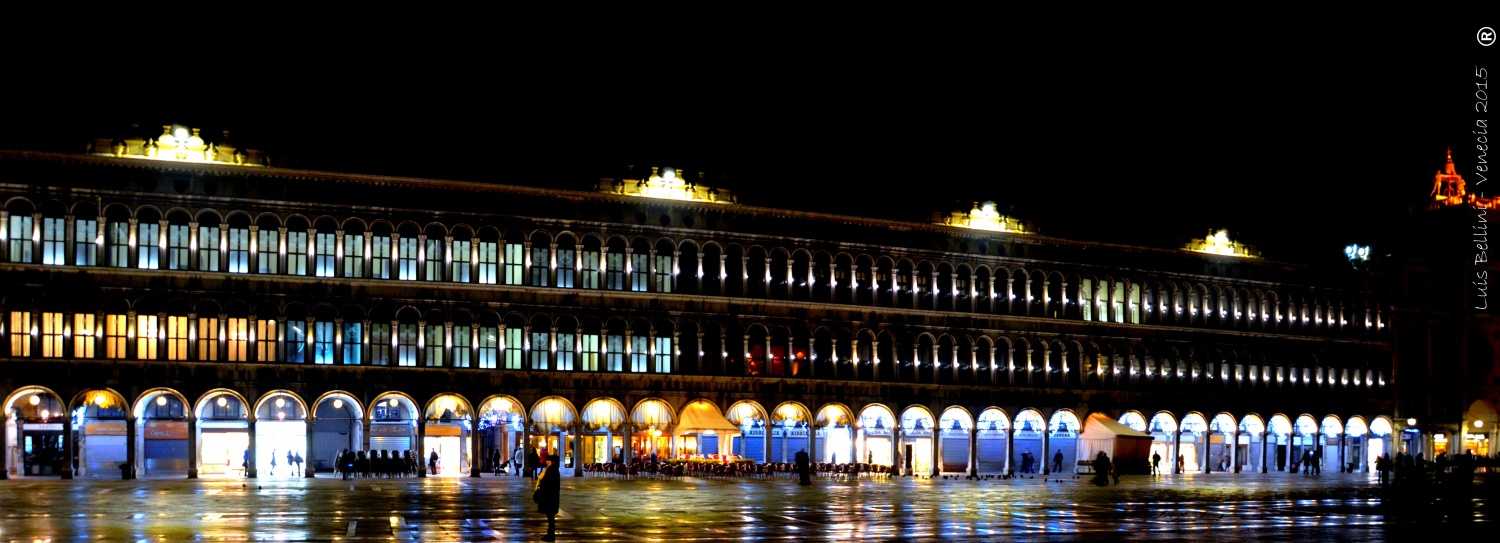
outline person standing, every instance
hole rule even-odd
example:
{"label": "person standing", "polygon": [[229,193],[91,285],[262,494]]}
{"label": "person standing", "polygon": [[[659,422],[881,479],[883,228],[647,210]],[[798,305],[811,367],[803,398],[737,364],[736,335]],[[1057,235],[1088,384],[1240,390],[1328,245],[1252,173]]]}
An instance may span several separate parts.
{"label": "person standing", "polygon": [[273,449],[270,455],[270,469],[268,475],[274,476],[274,471],[277,465],[277,455],[275,449]]}
{"label": "person standing", "polygon": [[1153,476],[1159,475],[1159,465],[1161,457],[1159,453],[1153,452],[1151,459],[1151,470]]}
{"label": "person standing", "polygon": [[811,481],[810,477],[811,471],[810,459],[808,454],[804,448],[795,455],[796,468],[800,478],[799,485],[811,485]]}
{"label": "person standing", "polygon": [[1109,482],[1109,478],[1113,470],[1112,463],[1105,452],[1101,450],[1097,454],[1092,464],[1095,474],[1093,479],[1093,483],[1098,486],[1107,486]]}
{"label": "person standing", "polygon": [[536,449],[528,449],[526,454],[524,468],[526,477],[530,478],[535,476],[535,471],[541,463],[541,458]]}
{"label": "person standing", "polygon": [[296,468],[296,474],[299,476],[305,475],[303,468],[304,458],[298,451],[294,456],[293,461]]}
{"label": "person standing", "polygon": [[1055,452],[1053,459],[1053,463],[1052,472],[1055,473],[1061,472],[1062,469],[1063,457],[1061,450]]}
{"label": "person standing", "polygon": [[428,461],[428,467],[429,475],[437,476],[438,470],[439,455],[436,450],[432,448]]}
{"label": "person standing", "polygon": [[295,465],[294,460],[295,456],[293,450],[289,450],[286,454],[286,463],[288,471],[292,473],[289,475],[296,476],[297,474],[294,467]]}
{"label": "person standing", "polygon": [[559,457],[555,454],[550,454],[546,457],[543,469],[537,478],[533,498],[538,505],[538,512],[547,515],[548,531],[542,538],[543,541],[555,541],[555,518],[560,508],[560,482]]}
{"label": "person standing", "polygon": [[510,463],[517,477],[523,476],[523,470],[525,455],[522,445],[518,445],[512,455]]}

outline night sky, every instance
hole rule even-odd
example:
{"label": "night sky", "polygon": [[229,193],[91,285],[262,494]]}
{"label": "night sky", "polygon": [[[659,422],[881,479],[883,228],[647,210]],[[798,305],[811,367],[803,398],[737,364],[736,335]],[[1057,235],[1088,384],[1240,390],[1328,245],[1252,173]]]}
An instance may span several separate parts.
{"label": "night sky", "polygon": [[1475,65],[1500,75],[1500,46],[1477,46],[1478,24],[1459,21],[1430,28],[1351,28],[1325,23],[1279,27],[1058,27],[937,21],[860,30],[798,22],[746,32],[700,28],[693,39],[593,36],[584,41],[508,47],[502,42],[329,44],[313,53],[247,61],[250,70],[177,73],[122,67],[76,70],[38,63],[29,107],[0,110],[0,144],[7,148],[81,149],[89,137],[172,123],[203,127],[209,135],[227,127],[244,145],[287,152],[307,168],[475,180],[582,190],[630,165],[675,167],[707,172],[710,183],[734,189],[746,204],[925,221],[934,210],[967,209],[973,201],[991,200],[1049,235],[1170,248],[1221,227],[1275,259],[1337,265],[1344,244],[1386,242],[1408,207],[1424,200],[1448,146],[1472,187]]}

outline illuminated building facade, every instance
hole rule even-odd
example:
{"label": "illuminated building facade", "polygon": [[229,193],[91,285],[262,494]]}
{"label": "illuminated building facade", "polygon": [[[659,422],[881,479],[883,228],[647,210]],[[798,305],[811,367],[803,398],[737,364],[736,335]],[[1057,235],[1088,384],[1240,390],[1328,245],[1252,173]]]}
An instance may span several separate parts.
{"label": "illuminated building facade", "polygon": [[345,449],[439,452],[445,475],[471,475],[525,443],[559,449],[576,475],[588,464],[631,458],[728,455],[786,463],[802,448],[820,462],[869,462],[912,474],[1019,472],[1031,456],[1038,474],[1052,471],[1055,452],[1072,472],[1080,422],[1098,412],[1156,438],[1152,449],[1185,471],[1285,471],[1308,448],[1321,447],[1327,463],[1367,471],[1374,457],[1393,449],[1391,308],[1364,274],[1210,252],[1103,244],[1049,237],[987,205],[918,223],[764,208],[666,169],[577,191],[284,169],[168,127],[172,143],[101,142],[91,156],[0,150],[0,271],[7,279],[0,302],[7,476],[117,477],[125,461],[144,477],[287,476],[270,465],[289,451],[305,456],[311,477]]}

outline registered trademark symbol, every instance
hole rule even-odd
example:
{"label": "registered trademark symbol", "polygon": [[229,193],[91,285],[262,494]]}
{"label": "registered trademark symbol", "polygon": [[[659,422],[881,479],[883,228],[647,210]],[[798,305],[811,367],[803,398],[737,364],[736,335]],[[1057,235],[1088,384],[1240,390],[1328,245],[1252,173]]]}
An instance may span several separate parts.
{"label": "registered trademark symbol", "polygon": [[1477,33],[1476,37],[1480,45],[1484,46],[1488,46],[1494,43],[1496,38],[1494,30],[1489,27],[1482,27]]}

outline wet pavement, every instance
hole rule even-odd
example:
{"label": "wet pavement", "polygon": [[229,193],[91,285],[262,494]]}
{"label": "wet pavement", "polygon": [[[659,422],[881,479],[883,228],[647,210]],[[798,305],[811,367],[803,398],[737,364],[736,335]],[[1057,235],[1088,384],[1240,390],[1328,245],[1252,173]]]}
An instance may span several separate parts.
{"label": "wet pavement", "polygon": [[[1315,478],[1284,474],[1212,474],[1125,477],[1119,486],[1097,487],[1073,476],[1004,480],[890,478],[850,480],[819,478],[808,488],[788,478],[746,479],[564,477],[558,541],[621,542],[664,541],[1049,541],[1366,541],[1411,540],[1440,528],[1445,537],[1488,528],[1494,517],[1500,475],[1480,475],[1473,485],[1436,485],[1383,490],[1366,474],[1328,474]],[[341,480],[321,476],[316,479],[228,479],[100,481],[33,479],[0,481],[0,541],[32,542],[91,541],[537,541],[545,531],[545,517],[534,512],[528,479],[512,477]]]}

